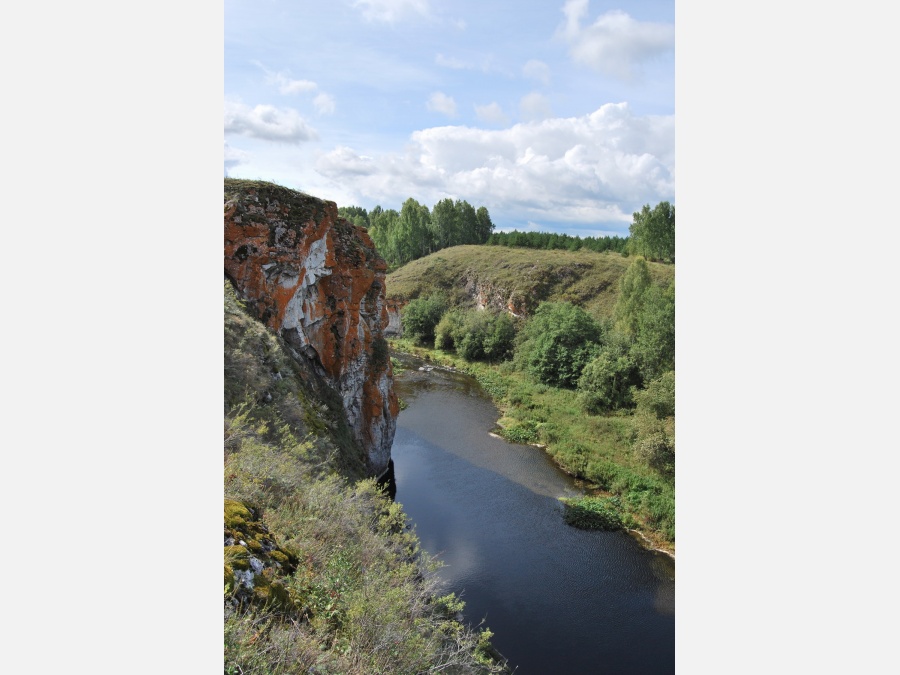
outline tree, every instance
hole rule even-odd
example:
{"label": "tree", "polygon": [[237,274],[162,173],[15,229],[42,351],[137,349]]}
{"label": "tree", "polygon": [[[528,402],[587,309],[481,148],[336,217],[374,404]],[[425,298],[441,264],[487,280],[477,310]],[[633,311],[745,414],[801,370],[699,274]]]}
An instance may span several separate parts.
{"label": "tree", "polygon": [[358,206],[338,207],[338,214],[354,224],[368,229],[370,225],[369,217],[366,209]]}
{"label": "tree", "polygon": [[433,235],[433,239],[436,243],[436,250],[458,244],[459,232],[458,214],[451,199],[446,198],[437,202],[432,209],[431,224]]}
{"label": "tree", "polygon": [[638,329],[638,318],[642,309],[646,292],[652,286],[652,281],[646,261],[639,256],[632,263],[626,271],[620,282],[620,291],[613,313],[617,329],[628,336],[634,336]]}
{"label": "tree", "polygon": [[478,243],[486,243],[493,233],[494,227],[487,209],[486,207],[482,206],[476,210],[477,230]]}
{"label": "tree", "polygon": [[657,378],[664,372],[675,368],[675,289],[673,281],[667,288],[663,289],[658,286],[652,286],[646,294],[637,322],[637,336],[630,352],[638,365],[645,381]]}
{"label": "tree", "polygon": [[454,207],[457,213],[457,219],[459,230],[457,240],[450,245],[473,244],[478,244],[482,243],[479,238],[478,231],[478,224],[476,210],[465,200],[456,200]]}
{"label": "tree", "polygon": [[554,386],[574,388],[585,365],[593,359],[598,350],[601,337],[601,326],[583,309],[566,302],[555,303],[542,302],[522,329],[521,341],[516,351],[520,365],[538,381]]}
{"label": "tree", "polygon": [[427,206],[420,204],[413,198],[409,198],[403,203],[400,213],[400,221],[408,246],[406,259],[399,261],[403,264],[411,260],[426,256],[433,251],[433,247],[430,218],[430,214]]}
{"label": "tree", "polygon": [[668,260],[674,263],[675,259],[675,208],[668,202],[663,201],[651,210],[649,205],[644,205],[641,211],[633,213],[633,222],[629,228],[632,253],[644,256],[652,260]]}

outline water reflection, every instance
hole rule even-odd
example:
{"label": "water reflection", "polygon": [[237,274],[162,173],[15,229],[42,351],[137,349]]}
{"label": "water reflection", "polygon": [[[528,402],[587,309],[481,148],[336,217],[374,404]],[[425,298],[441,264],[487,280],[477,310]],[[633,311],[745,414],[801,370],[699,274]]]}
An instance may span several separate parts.
{"label": "water reflection", "polygon": [[437,370],[426,373],[410,369],[397,377],[398,394],[410,405],[400,416],[393,451],[398,499],[411,517],[424,548],[447,563],[440,575],[467,601],[466,618],[475,623],[484,618],[495,635],[494,644],[518,668],[517,673],[665,673],[674,671],[674,563],[667,557],[646,552],[623,533],[584,532],[564,525],[559,497],[580,492],[575,483],[536,448],[512,444],[489,435],[499,414],[471,377]]}

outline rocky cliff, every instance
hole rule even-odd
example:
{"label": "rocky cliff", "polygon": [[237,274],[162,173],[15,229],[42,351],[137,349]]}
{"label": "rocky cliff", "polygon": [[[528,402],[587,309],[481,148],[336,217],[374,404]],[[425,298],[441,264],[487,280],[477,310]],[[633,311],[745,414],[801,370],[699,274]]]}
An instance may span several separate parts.
{"label": "rocky cliff", "polygon": [[224,211],[224,271],[242,300],[257,318],[283,337],[296,360],[305,362],[323,383],[339,394],[354,439],[365,452],[369,474],[380,476],[388,467],[399,407],[392,385],[392,369],[383,332],[389,322],[385,302],[385,264],[365,230],[339,217],[336,204],[265,182],[226,179]]}

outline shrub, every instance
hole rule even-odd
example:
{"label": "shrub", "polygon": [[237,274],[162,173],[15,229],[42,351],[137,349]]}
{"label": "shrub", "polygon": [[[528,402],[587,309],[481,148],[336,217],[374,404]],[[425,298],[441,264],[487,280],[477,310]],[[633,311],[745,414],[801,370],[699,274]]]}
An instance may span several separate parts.
{"label": "shrub", "polygon": [[675,452],[675,371],[668,371],[648,384],[647,389],[634,393],[637,405],[634,418],[635,440],[633,447],[635,454],[652,467],[668,475],[674,472]]}
{"label": "shrub", "polygon": [[404,307],[401,314],[401,321],[404,332],[415,340],[421,345],[433,343],[435,336],[435,329],[442,316],[447,309],[447,301],[444,295],[439,293],[435,293],[425,298],[417,298]]}
{"label": "shrub", "polygon": [[464,321],[464,313],[461,309],[455,308],[446,312],[442,317],[435,328],[435,340],[434,344],[435,348],[447,351],[455,351],[456,339],[462,328]]}
{"label": "shrub", "polygon": [[609,497],[603,498],[584,496],[576,499],[561,499],[565,507],[564,518],[567,524],[583,529],[598,530],[612,530],[621,529],[623,525],[620,513],[620,500],[616,497]]}
{"label": "shrub", "polygon": [[631,389],[640,383],[639,372],[631,357],[626,354],[617,353],[612,349],[604,348],[595,359],[585,366],[578,383],[581,404],[588,413],[598,414],[608,410],[629,407],[633,404]]}
{"label": "shrub", "polygon": [[452,309],[443,315],[435,330],[435,348],[445,350],[455,350],[460,356],[469,361],[483,360],[498,361],[508,358],[512,354],[515,336],[515,326],[512,318],[508,315],[482,310],[470,310]]}
{"label": "shrub", "polygon": [[594,358],[598,350],[602,332],[599,324],[584,310],[569,303],[542,302],[522,330],[519,344],[516,350],[517,359],[523,368],[539,382],[558,387],[575,388],[584,366]]}

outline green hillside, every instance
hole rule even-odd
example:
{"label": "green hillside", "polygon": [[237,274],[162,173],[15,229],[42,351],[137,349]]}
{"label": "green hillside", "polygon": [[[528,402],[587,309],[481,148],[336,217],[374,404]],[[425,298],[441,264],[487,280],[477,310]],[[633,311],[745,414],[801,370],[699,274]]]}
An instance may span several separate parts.
{"label": "green hillside", "polygon": [[563,470],[586,481],[590,497],[570,507],[570,522],[607,527],[612,521],[644,534],[654,545],[674,553],[675,377],[675,266],[609,252],[545,250],[483,246],[457,246],[416,260],[386,276],[386,295],[399,308],[404,337],[391,340],[392,348],[467,371],[476,377],[500,409],[500,433],[510,441],[541,445]]}
{"label": "green hillside", "polygon": [[[448,248],[412,262],[387,275],[387,298],[408,300],[427,296],[438,290],[447,292],[453,305],[470,306],[474,304],[472,293],[477,283],[492,288],[497,297],[510,301],[530,315],[541,301],[564,301],[581,306],[597,318],[610,316],[619,292],[619,281],[633,260],[618,253],[604,252],[549,250],[468,245]],[[664,285],[674,278],[674,266],[652,262],[648,264],[654,282]]]}

